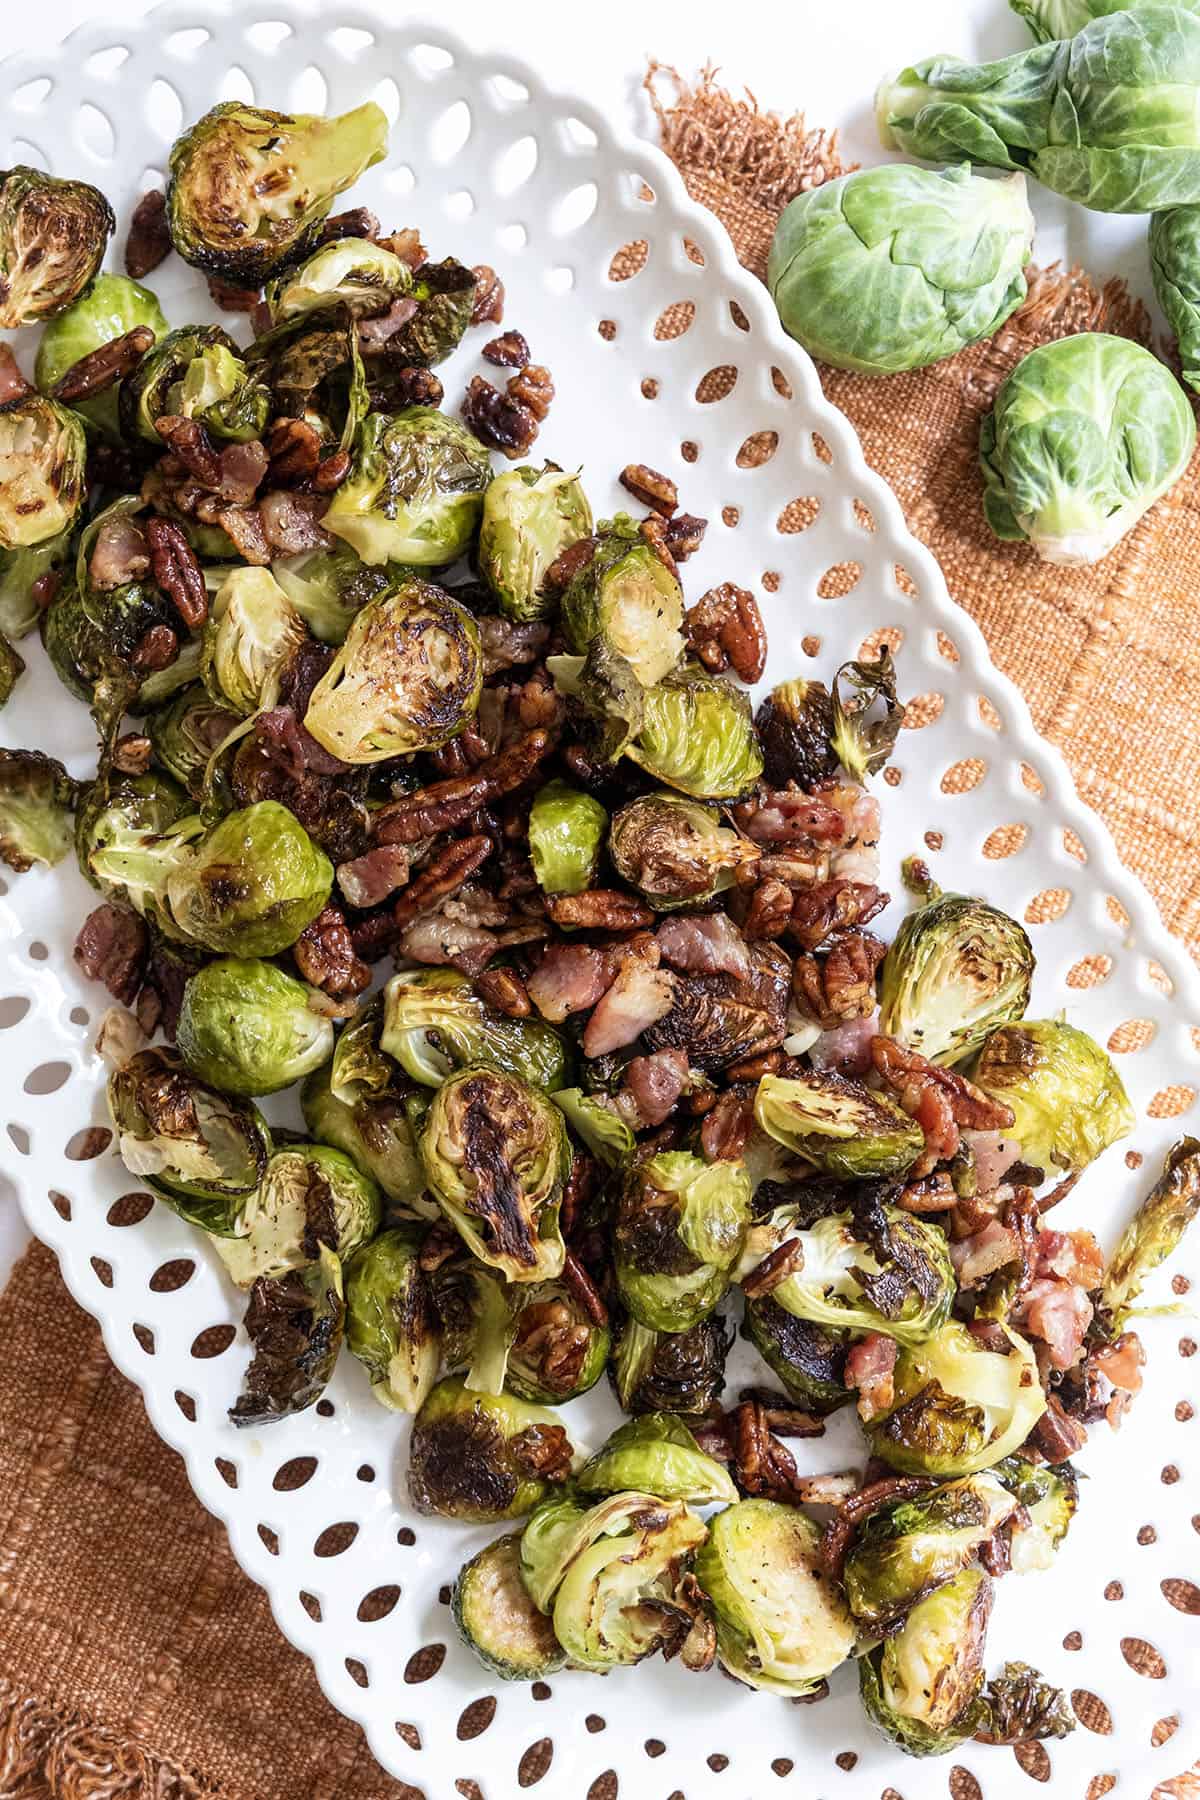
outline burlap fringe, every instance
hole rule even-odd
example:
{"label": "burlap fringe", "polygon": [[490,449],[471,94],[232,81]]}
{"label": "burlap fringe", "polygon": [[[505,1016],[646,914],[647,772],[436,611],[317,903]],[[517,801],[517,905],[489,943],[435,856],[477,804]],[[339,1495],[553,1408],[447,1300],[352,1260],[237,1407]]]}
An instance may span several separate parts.
{"label": "burlap fringe", "polygon": [[0,1800],[210,1800],[219,1790],[133,1740],[51,1704],[21,1696],[0,1676]]}

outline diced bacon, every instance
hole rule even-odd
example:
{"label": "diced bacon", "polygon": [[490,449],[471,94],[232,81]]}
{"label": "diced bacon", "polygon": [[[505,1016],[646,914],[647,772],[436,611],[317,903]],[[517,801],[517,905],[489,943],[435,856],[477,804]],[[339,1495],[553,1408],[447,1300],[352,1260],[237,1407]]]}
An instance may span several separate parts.
{"label": "diced bacon", "polygon": [[337,867],[338,884],[347,903],[354,908],[363,909],[378,905],[406,882],[409,873],[410,861],[408,851],[402,845],[382,845]]}
{"label": "diced bacon", "polygon": [[1093,1315],[1092,1303],[1082,1289],[1069,1282],[1052,1277],[1040,1277],[1033,1281],[1014,1310],[1013,1319],[1030,1336],[1041,1340],[1047,1347],[1051,1366],[1061,1370],[1071,1367],[1077,1359]]}
{"label": "diced bacon", "polygon": [[796,788],[770,792],[762,804],[747,821],[746,832],[757,843],[817,845],[840,845],[846,838],[847,820],[841,809],[824,795],[813,797]]}
{"label": "diced bacon", "polygon": [[646,1030],[671,1010],[674,993],[674,976],[657,966],[657,947],[651,939],[646,955],[628,948],[621,952],[617,976],[593,1010],[583,1035],[583,1052],[589,1058],[603,1055],[632,1043]]}
{"label": "diced bacon", "polygon": [[1142,1369],[1146,1361],[1143,1347],[1137,1333],[1127,1331],[1122,1333],[1115,1342],[1095,1352],[1090,1360],[1104,1375],[1114,1387],[1132,1394],[1140,1391],[1142,1384]]}
{"label": "diced bacon", "polygon": [[403,929],[397,944],[397,958],[428,965],[449,965],[472,977],[483,972],[498,949],[497,940],[491,932],[451,920],[439,912],[416,918]]}
{"label": "diced bacon", "polygon": [[90,557],[89,572],[92,584],[97,588],[106,591],[118,588],[145,575],[151,566],[149,548],[145,535],[134,517],[114,516],[100,525]]}
{"label": "diced bacon", "polygon": [[580,944],[552,943],[526,982],[529,996],[542,1016],[553,1023],[561,1023],[572,1013],[588,1010],[599,1001],[614,978],[615,968],[612,953]]}
{"label": "diced bacon", "polygon": [[1006,1171],[1021,1156],[1021,1146],[1015,1139],[1003,1136],[999,1131],[962,1131],[962,1140],[973,1153],[978,1193],[991,1194],[997,1190]]}
{"label": "diced bacon", "polygon": [[305,495],[283,490],[265,494],[258,507],[263,532],[269,544],[280,554],[291,555],[329,547],[333,540],[317,520],[329,502],[325,496]]}
{"label": "diced bacon", "polygon": [[691,973],[725,973],[744,979],[750,975],[752,966],[749,952],[741,933],[725,913],[669,917],[658,927],[656,938],[662,957],[675,968]]}
{"label": "diced bacon", "polygon": [[822,797],[839,808],[845,821],[841,845],[834,850],[830,868],[831,877],[873,885],[878,882],[880,870],[879,845],[881,826],[880,804],[877,797],[855,784],[841,784],[822,791]]}
{"label": "diced bacon", "polygon": [[889,1410],[895,1401],[894,1372],[898,1348],[895,1340],[881,1333],[870,1333],[847,1351],[844,1372],[844,1386],[858,1389],[858,1414],[865,1423]]}
{"label": "diced bacon", "polygon": [[661,1124],[671,1112],[688,1083],[690,1072],[687,1054],[679,1049],[668,1049],[632,1059],[625,1072],[624,1086],[636,1103],[642,1125],[653,1126]]}
{"label": "diced bacon", "polygon": [[863,1075],[872,1067],[871,1043],[878,1030],[877,1016],[850,1019],[830,1030],[822,1032],[809,1048],[808,1055],[812,1066],[819,1070],[831,1070],[848,1075]]}
{"label": "diced bacon", "polygon": [[1088,1290],[1096,1289],[1104,1278],[1104,1254],[1093,1234],[1087,1230],[1059,1231],[1046,1229],[1039,1232],[1037,1240],[1035,1274],[1039,1276],[1054,1276]]}
{"label": "diced bacon", "polygon": [[991,1219],[978,1231],[963,1239],[950,1245],[950,1254],[959,1286],[967,1288],[975,1286],[1004,1265],[1015,1261],[1019,1255],[1019,1245],[1014,1234],[997,1220]]}

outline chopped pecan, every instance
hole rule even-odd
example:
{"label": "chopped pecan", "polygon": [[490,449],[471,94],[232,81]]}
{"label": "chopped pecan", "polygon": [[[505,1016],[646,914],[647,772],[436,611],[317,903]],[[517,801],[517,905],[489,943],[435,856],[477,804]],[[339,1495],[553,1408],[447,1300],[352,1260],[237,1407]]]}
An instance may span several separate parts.
{"label": "chopped pecan", "polygon": [[476,990],[485,1001],[496,1010],[511,1018],[528,1018],[533,1008],[522,978],[512,969],[502,967],[483,971],[475,980]]}
{"label": "chopped pecan", "polygon": [[10,345],[0,343],[0,405],[5,405],[25,397],[34,391],[32,386],[23,375]]}
{"label": "chopped pecan", "polygon": [[768,1051],[742,1058],[728,1065],[724,1072],[727,1079],[734,1082],[745,1081],[759,1081],[764,1074],[779,1072],[784,1061],[782,1049],[776,1048]]}
{"label": "chopped pecan", "polygon": [[510,400],[527,410],[540,423],[545,419],[555,395],[554,384],[548,369],[541,365],[528,364],[506,382],[506,390]]}
{"label": "chopped pecan", "polygon": [[509,1450],[514,1461],[523,1472],[547,1481],[560,1482],[569,1479],[574,1459],[574,1452],[564,1427],[560,1425],[531,1425],[509,1439]]}
{"label": "chopped pecan", "polygon": [[208,594],[202,570],[195,553],[180,527],[168,519],[152,516],[145,521],[144,531],[150,550],[152,575],[158,586],[169,596],[186,626],[194,631],[204,624],[208,614]]}
{"label": "chopped pecan", "polygon": [[534,772],[550,748],[546,731],[534,730],[477,766],[473,771],[415,791],[379,808],[374,816],[374,837],[378,843],[414,843],[425,837],[436,837],[463,823],[480,807],[519,788]]}
{"label": "chopped pecan", "polygon": [[141,985],[149,948],[149,933],[140,916],[104,902],[90,913],[79,931],[74,948],[74,960],[87,978],[102,982],[112,996],[123,1005],[132,1005]]}
{"label": "chopped pecan", "polygon": [[794,898],[792,890],[773,876],[759,882],[753,892],[742,928],[743,936],[749,941],[771,941],[779,938],[788,927],[793,914]]}
{"label": "chopped pecan", "polygon": [[526,1305],[517,1316],[512,1351],[536,1371],[539,1385],[568,1391],[579,1380],[592,1336],[587,1324],[573,1320],[569,1307],[562,1300],[544,1300]]}
{"label": "chopped pecan", "polygon": [[470,320],[472,326],[502,322],[505,293],[503,284],[495,270],[489,265],[481,264],[473,267],[476,285]]}
{"label": "chopped pecan", "polygon": [[729,582],[708,591],[685,615],[685,630],[690,647],[706,668],[715,673],[723,672],[732,667],[742,680],[751,683],[760,679],[765,668],[767,639],[758,605],[752,593]]}
{"label": "chopped pecan", "polygon": [[901,1106],[921,1126],[925,1139],[925,1152],[909,1172],[910,1181],[930,1173],[938,1163],[953,1157],[959,1146],[961,1129],[1001,1132],[1012,1127],[1015,1118],[1010,1107],[994,1101],[957,1072],[940,1067],[888,1038],[879,1036],[872,1039],[871,1052],[874,1069],[894,1092]]}
{"label": "chopped pecan", "polygon": [[619,476],[620,484],[642,504],[650,508],[664,518],[669,518],[678,508],[678,491],[675,481],[645,464],[631,464],[626,466]]}
{"label": "chopped pecan", "polygon": [[[797,1500],[799,1478],[793,1455],[769,1429],[767,1408],[758,1400],[747,1400],[738,1405],[731,1415],[731,1441],[733,1472],[740,1488],[747,1494],[793,1503]],[[814,1419],[804,1435],[819,1435],[824,1429],[824,1423]]]}
{"label": "chopped pecan", "polygon": [[169,626],[159,624],[149,628],[134,649],[130,660],[133,668],[142,675],[163,670],[173,664],[179,653],[179,643],[177,635]]}
{"label": "chopped pecan", "polygon": [[112,759],[113,767],[123,774],[138,776],[146,773],[150,764],[153,748],[150,738],[140,733],[127,733],[118,739],[114,747]]}
{"label": "chopped pecan", "polygon": [[461,410],[463,418],[474,435],[489,448],[500,450],[512,460],[527,453],[537,435],[537,420],[529,408],[504,395],[492,384],[477,375],[471,379]]}
{"label": "chopped pecan", "polygon": [[664,531],[664,544],[677,563],[685,562],[700,549],[707,527],[707,520],[696,515],[680,513],[667,520]]}
{"label": "chopped pecan", "polygon": [[155,420],[155,428],[173,454],[204,487],[215,491],[220,487],[222,470],[219,456],[205,429],[198,421],[178,415],[164,414]]}
{"label": "chopped pecan", "polygon": [[252,313],[259,303],[260,290],[243,288],[210,274],[205,277],[210,296],[215,305],[226,311]]}
{"label": "chopped pecan", "polygon": [[405,365],[397,369],[388,368],[386,389],[378,390],[381,399],[385,392],[390,410],[408,406],[440,406],[444,396],[444,389],[441,380],[432,370],[422,367]]}
{"label": "chopped pecan", "polygon": [[577,1225],[581,1224],[583,1210],[590,1200],[597,1186],[598,1170],[593,1158],[582,1152],[576,1152],[573,1157],[570,1171],[565,1184],[561,1210],[561,1227],[564,1237],[570,1240],[573,1236]]}
{"label": "chopped pecan", "polygon": [[343,483],[350,472],[352,461],[350,453],[346,450],[339,449],[323,455],[318,467],[311,480],[311,485],[318,494],[331,493]]}
{"label": "chopped pecan", "polygon": [[793,995],[800,1010],[825,1030],[832,1030],[846,1020],[868,1017],[875,1009],[875,974],[886,952],[886,945],[870,933],[854,929],[834,934],[821,954],[801,953],[793,964]]}
{"label": "chopped pecan", "polygon": [[390,234],[378,236],[376,241],[384,248],[389,250],[415,271],[427,261],[427,251],[416,228],[409,227]]}
{"label": "chopped pecan", "polygon": [[740,1161],[754,1125],[754,1087],[747,1083],[733,1085],[725,1090],[705,1116],[700,1133],[702,1150],[707,1161]]}
{"label": "chopped pecan", "polygon": [[357,956],[344,916],[336,906],[327,906],[303,931],[293,947],[293,956],[300,972],[309,984],[333,998],[342,998],[362,993],[370,984],[370,968]]}
{"label": "chopped pecan", "polygon": [[608,889],[591,889],[579,893],[547,896],[545,909],[556,924],[575,928],[610,931],[626,931],[646,928],[654,924],[655,915],[651,908],[624,892]]}
{"label": "chopped pecan", "polygon": [[546,594],[562,594],[578,572],[589,564],[595,555],[598,539],[590,536],[579,540],[565,550],[551,563],[546,571],[543,583]]}
{"label": "chopped pecan", "polygon": [[142,196],[134,210],[124,252],[124,263],[127,275],[139,281],[159,266],[171,250],[171,239],[167,223],[165,194],[159,190],[150,190]]}
{"label": "chopped pecan", "polygon": [[434,909],[441,900],[457,891],[493,851],[492,841],[484,835],[474,835],[451,843],[430,861],[422,873],[403,890],[393,909],[393,918],[396,926],[403,926],[422,913]]}
{"label": "chopped pecan", "polygon": [[107,390],[129,374],[154,342],[154,332],[147,326],[137,326],[82,357],[72,364],[50,389],[51,396],[65,403],[72,403]]}
{"label": "chopped pecan", "polygon": [[280,418],[274,422],[267,437],[265,446],[269,460],[268,477],[273,486],[296,486],[314,476],[320,462],[321,440],[315,428],[306,421],[298,418]]}
{"label": "chopped pecan", "polygon": [[316,240],[319,245],[345,238],[359,238],[375,241],[379,236],[379,219],[366,207],[360,206],[327,217],[321,226]]}
{"label": "chopped pecan", "polygon": [[590,1321],[597,1326],[605,1326],[608,1322],[608,1309],[577,1256],[570,1250],[566,1250],[562,1278],[565,1286],[569,1288]]}
{"label": "chopped pecan", "polygon": [[926,1477],[889,1474],[867,1484],[843,1501],[834,1520],[825,1528],[820,1547],[820,1557],[827,1574],[834,1580],[840,1580],[845,1556],[854,1533],[861,1522],[883,1506],[918,1497],[936,1484]]}
{"label": "chopped pecan", "polygon": [[789,927],[790,934],[805,951],[819,949],[836,931],[869,923],[888,903],[889,897],[874,885],[841,878],[835,878],[795,892]]}
{"label": "chopped pecan", "polygon": [[956,1196],[951,1178],[946,1170],[938,1170],[921,1178],[907,1183],[898,1196],[895,1203],[902,1210],[917,1214],[930,1213],[944,1211],[955,1206]]}
{"label": "chopped pecan", "polygon": [[775,1248],[743,1279],[742,1288],[747,1299],[756,1299],[766,1296],[804,1265],[803,1245],[798,1237],[790,1237]]}
{"label": "chopped pecan", "polygon": [[497,366],[524,369],[530,362],[530,351],[528,343],[523,334],[513,328],[486,343],[481,353],[484,359]]}
{"label": "chopped pecan", "polygon": [[639,523],[639,536],[647,543],[670,573],[678,579],[678,568],[667,541],[667,523],[657,514],[651,513]]}

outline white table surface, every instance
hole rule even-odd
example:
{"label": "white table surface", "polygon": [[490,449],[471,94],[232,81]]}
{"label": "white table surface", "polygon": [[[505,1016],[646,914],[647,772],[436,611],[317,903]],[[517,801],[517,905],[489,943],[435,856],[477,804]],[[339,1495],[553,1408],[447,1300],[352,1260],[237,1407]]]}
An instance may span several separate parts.
{"label": "white table surface", "polygon": [[[537,64],[551,84],[579,94],[640,132],[654,136],[653,121],[640,88],[647,55],[690,75],[710,59],[734,92],[747,87],[765,109],[806,112],[812,123],[839,127],[845,158],[865,162],[881,160],[874,129],[872,99],[877,79],[923,56],[943,52],[979,59],[1006,55],[1029,44],[1028,31],[1003,0],[737,0],[659,0],[652,13],[643,0],[603,0],[595,9],[565,0],[525,0],[518,6],[498,6],[495,0],[452,0],[438,8],[357,0],[361,8],[392,19],[409,15],[441,20],[476,46],[513,52]],[[1037,259],[1082,263],[1099,280],[1120,273],[1143,297],[1150,298],[1144,218],[1115,218],[1072,207],[1033,185],[1030,193],[1038,224]],[[95,0],[60,0],[52,7],[21,6],[10,0],[1,7],[5,54],[54,40],[96,13]],[[29,1239],[9,1185],[0,1180],[0,1285]],[[151,10],[137,0],[106,0],[104,11],[118,37],[119,23]],[[196,16],[221,8],[196,0]]]}

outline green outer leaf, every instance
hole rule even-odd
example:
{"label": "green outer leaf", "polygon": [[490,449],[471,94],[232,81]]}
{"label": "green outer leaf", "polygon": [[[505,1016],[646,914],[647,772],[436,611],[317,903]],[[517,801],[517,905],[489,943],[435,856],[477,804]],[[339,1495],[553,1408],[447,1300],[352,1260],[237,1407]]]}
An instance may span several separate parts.
{"label": "green outer leaf", "polygon": [[1152,275],[1156,295],[1177,340],[1184,379],[1193,390],[1200,391],[1200,206],[1183,206],[1156,213],[1151,219],[1149,239]]}

